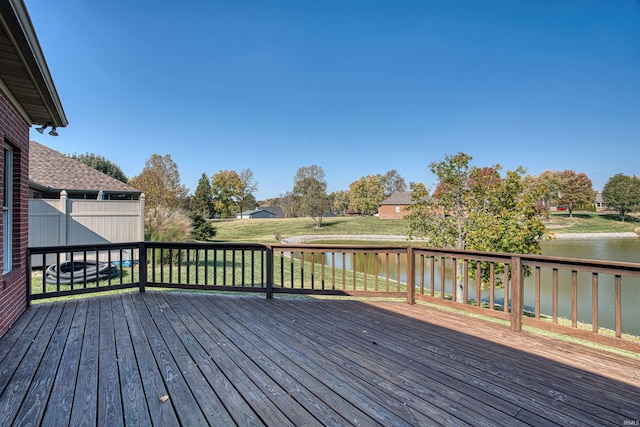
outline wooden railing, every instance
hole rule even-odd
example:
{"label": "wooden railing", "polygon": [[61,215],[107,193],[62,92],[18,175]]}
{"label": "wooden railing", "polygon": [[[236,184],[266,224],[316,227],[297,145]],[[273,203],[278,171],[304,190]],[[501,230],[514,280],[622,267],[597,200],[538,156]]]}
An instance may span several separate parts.
{"label": "wooden railing", "polygon": [[27,252],[27,302],[39,299],[134,288],[139,288],[144,281],[146,270],[139,267],[147,263],[140,261],[140,256],[146,253],[144,243],[63,246],[29,248]]}
{"label": "wooden railing", "polygon": [[640,264],[633,263],[528,255],[507,254],[414,247],[411,251],[412,266],[416,272],[414,299],[488,316],[510,322],[511,330],[520,331],[524,325],[556,332],[609,345],[640,351],[640,314],[637,308],[640,304]]}
{"label": "wooden railing", "polygon": [[194,289],[226,291],[267,292],[267,246],[258,244],[233,243],[217,244],[193,243],[170,243],[146,242],[147,277],[144,286],[168,288]]}
{"label": "wooden railing", "polygon": [[[617,345],[625,334],[640,335],[640,264],[634,263],[563,258],[559,257],[520,256],[522,266],[531,270],[532,274],[526,285],[523,283],[521,293],[529,292],[533,300],[533,311],[528,311],[522,318],[522,324],[554,331],[607,344]],[[560,313],[561,302],[565,303],[566,308],[564,313]],[[638,352],[640,345],[630,347]],[[609,317],[608,322],[600,322],[605,317]],[[544,287],[551,291],[544,293]],[[565,281],[560,276],[565,274]],[[627,318],[623,322],[623,315]],[[545,306],[551,309],[546,311]]]}
{"label": "wooden railing", "polygon": [[268,246],[273,255],[273,293],[293,293],[355,296],[405,298],[407,294],[407,286],[406,279],[402,280],[403,266],[407,264],[408,247],[387,246],[338,245],[286,245],[280,244]]}
{"label": "wooden railing", "polygon": [[[413,246],[245,244],[241,243],[170,243],[145,242],[139,243],[86,246],[29,248],[28,301],[84,293],[137,288],[143,293],[146,287],[252,292],[261,292],[271,299],[275,293],[286,293],[399,298],[411,304],[420,301],[488,316],[509,323],[513,331],[520,331],[525,326],[541,328],[606,344],[640,351],[640,344],[637,339],[640,334],[640,264],[540,256],[453,250]],[[95,280],[81,268],[59,276],[51,274],[51,266],[64,264],[69,268],[89,261],[97,261],[115,266],[117,272]]]}

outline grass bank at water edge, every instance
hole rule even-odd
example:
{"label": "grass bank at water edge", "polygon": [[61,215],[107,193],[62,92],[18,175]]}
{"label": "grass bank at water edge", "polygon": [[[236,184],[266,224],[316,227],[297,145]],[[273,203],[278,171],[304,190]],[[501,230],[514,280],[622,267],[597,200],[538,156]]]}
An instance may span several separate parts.
{"label": "grass bank at water edge", "polygon": [[[406,223],[403,219],[395,220],[381,219],[377,217],[333,217],[324,219],[321,228],[317,228],[314,221],[310,218],[258,219],[247,219],[212,221],[217,233],[215,241],[236,241],[266,243],[276,243],[282,239],[294,236],[307,235],[407,235]],[[628,217],[623,224],[616,214],[610,213],[574,212],[572,219],[566,212],[552,214],[549,219],[543,220],[549,232],[555,234],[588,233],[607,233],[634,232],[640,234],[640,218],[636,216]]]}

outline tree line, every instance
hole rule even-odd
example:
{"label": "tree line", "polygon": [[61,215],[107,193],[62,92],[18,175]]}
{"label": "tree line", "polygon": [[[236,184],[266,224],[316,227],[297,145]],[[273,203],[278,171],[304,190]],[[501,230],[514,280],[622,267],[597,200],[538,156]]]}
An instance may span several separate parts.
{"label": "tree line", "polygon": [[[383,174],[363,176],[351,183],[348,189],[328,193],[325,172],[321,166],[313,165],[300,167],[293,178],[293,186],[290,190],[274,198],[261,201],[256,200],[255,195],[259,187],[252,170],[221,170],[209,177],[204,171],[193,194],[181,183],[178,167],[169,155],[151,154],[140,174],[128,179],[117,165],[102,156],[87,153],[83,155],[74,154],[69,156],[126,183],[146,193],[148,224],[154,224],[148,237],[158,239],[184,240],[188,238],[205,241],[215,236],[215,231],[208,220],[212,218],[233,218],[245,211],[260,207],[279,207],[286,217],[311,217],[319,228],[327,214],[348,215],[374,215],[383,200],[396,192],[411,189],[414,201],[413,209],[407,220],[409,231],[417,235],[439,231],[437,239],[449,239],[451,247],[459,247],[461,225],[456,222],[457,238],[453,237],[445,225],[451,225],[455,212],[469,214],[477,226],[483,222],[495,233],[496,225],[489,227],[488,216],[478,216],[480,212],[500,218],[502,226],[507,227],[507,217],[518,207],[520,215],[529,210],[533,218],[548,217],[553,206],[564,206],[571,217],[575,209],[584,209],[593,205],[596,193],[587,174],[570,171],[545,171],[537,176],[526,175],[523,168],[500,175],[500,165],[481,167],[471,165],[472,156],[462,153],[448,156],[440,162],[431,163],[429,167],[439,180],[431,194],[420,182],[408,185],[395,168]],[[604,202],[609,208],[617,210],[622,222],[629,213],[640,210],[640,177],[617,174],[608,180],[602,192]],[[488,241],[467,230],[469,241]],[[522,231],[522,221],[512,230],[503,232],[504,236],[514,236],[513,230]],[[493,212],[499,200],[503,205],[499,213]],[[522,240],[539,237],[532,234]],[[455,198],[449,193],[456,187]],[[532,230],[538,227],[529,221]]]}

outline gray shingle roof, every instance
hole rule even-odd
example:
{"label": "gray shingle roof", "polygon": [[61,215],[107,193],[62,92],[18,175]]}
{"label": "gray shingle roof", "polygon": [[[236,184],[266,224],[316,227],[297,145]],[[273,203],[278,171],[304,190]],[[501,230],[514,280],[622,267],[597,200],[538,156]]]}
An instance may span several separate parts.
{"label": "gray shingle roof", "polygon": [[276,218],[285,218],[284,213],[280,207],[270,206],[262,206],[254,209],[243,211],[240,215],[248,217],[253,214],[263,211],[267,212],[271,214]]}
{"label": "gray shingle roof", "polygon": [[61,153],[34,141],[30,141],[29,166],[29,183],[50,190],[65,190],[96,191],[132,193],[140,194],[140,191],[112,177],[90,167]]}
{"label": "gray shingle roof", "polygon": [[412,204],[412,192],[408,191],[399,191],[394,193],[386,199],[381,202],[380,201],[380,205],[408,205]]}

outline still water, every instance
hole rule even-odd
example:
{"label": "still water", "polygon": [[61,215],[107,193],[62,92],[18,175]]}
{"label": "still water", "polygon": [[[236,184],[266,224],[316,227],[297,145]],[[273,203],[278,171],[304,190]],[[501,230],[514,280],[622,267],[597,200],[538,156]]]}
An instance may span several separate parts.
{"label": "still water", "polygon": [[541,243],[542,255],[605,260],[620,261],[640,263],[640,238],[612,238],[608,239],[569,239],[545,241]]}

